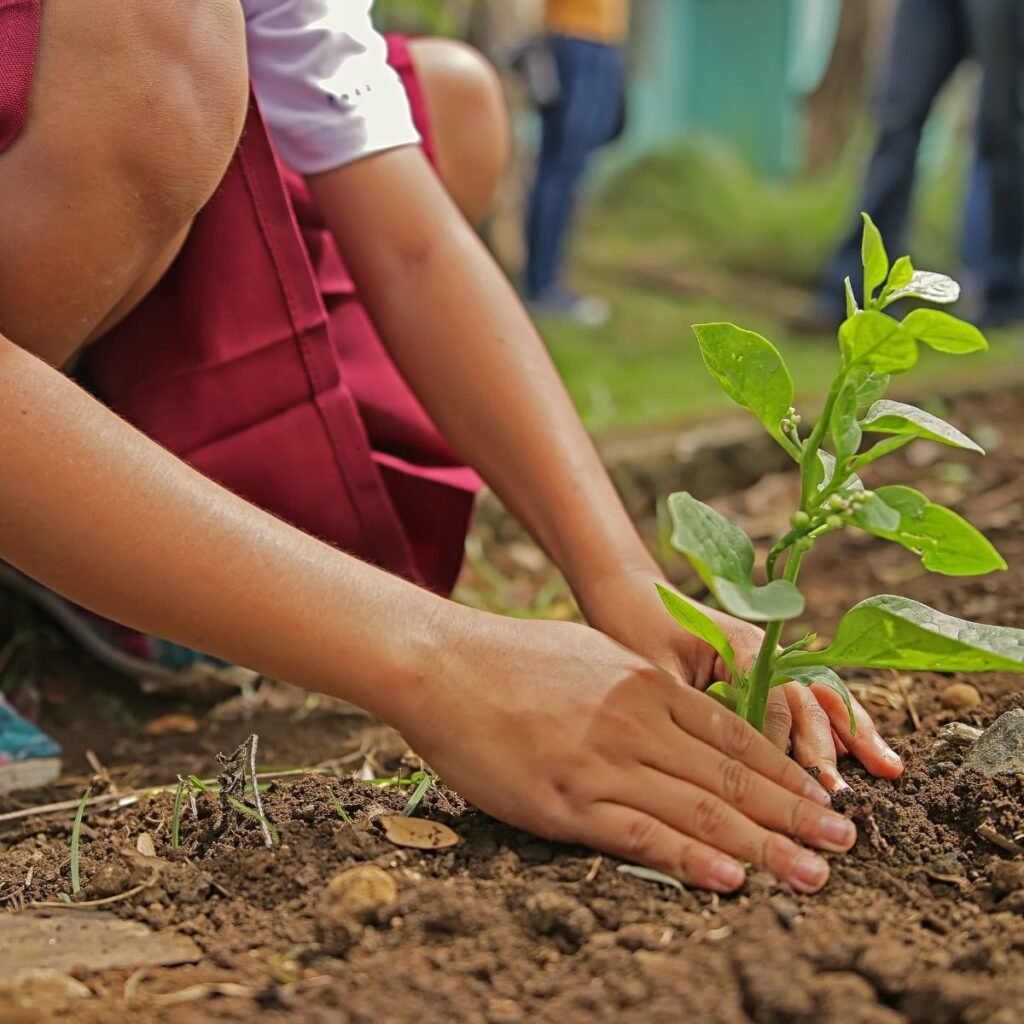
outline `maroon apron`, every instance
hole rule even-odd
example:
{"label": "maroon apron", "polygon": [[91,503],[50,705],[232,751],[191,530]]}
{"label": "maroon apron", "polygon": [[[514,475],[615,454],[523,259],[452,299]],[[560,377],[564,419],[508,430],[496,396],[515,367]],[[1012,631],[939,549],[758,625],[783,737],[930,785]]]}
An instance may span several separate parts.
{"label": "maroon apron", "polygon": [[[277,162],[257,106],[253,101],[239,149],[215,195],[198,216],[183,251],[158,285],[126,319],[86,351],[83,369],[100,397],[135,426],[214,480],[278,516],[343,549],[445,594],[456,579],[478,477],[459,463],[395,368],[358,298],[353,281],[302,180]],[[29,38],[30,23],[38,25],[38,0],[0,1],[0,41]],[[425,107],[403,39],[390,39],[390,59],[405,81],[420,132],[428,139]],[[0,95],[0,131],[18,131],[17,109]]]}

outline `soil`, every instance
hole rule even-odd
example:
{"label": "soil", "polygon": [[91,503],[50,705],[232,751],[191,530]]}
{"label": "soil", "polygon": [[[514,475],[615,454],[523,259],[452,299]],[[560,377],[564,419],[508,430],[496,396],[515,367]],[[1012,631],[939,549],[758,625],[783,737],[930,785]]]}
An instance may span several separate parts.
{"label": "soil", "polygon": [[[681,891],[618,872],[615,859],[543,842],[482,816],[441,786],[428,792],[417,814],[452,826],[462,843],[434,852],[397,848],[385,839],[378,817],[401,811],[410,789],[357,782],[350,772],[367,764],[376,775],[419,767],[395,733],[343,706],[278,696],[209,707],[144,696],[85,667],[61,645],[41,644],[34,661],[45,723],[67,745],[67,770],[80,773],[52,788],[0,798],[0,812],[78,796],[90,778],[83,752],[89,748],[121,789],[174,781],[178,773],[217,774],[214,756],[258,732],[261,765],[335,763],[342,776],[284,776],[263,794],[265,810],[282,842],[267,850],[256,821],[245,817],[220,834],[214,797],[199,798],[199,820],[183,815],[180,849],[170,847],[173,796],[167,792],[118,810],[87,809],[81,849],[83,900],[113,897],[151,883],[102,910],[195,940],[202,957],[190,966],[74,972],[93,995],[72,1000],[61,1018],[81,1024],[117,1019],[196,1024],[238,1020],[351,1023],[450,1021],[485,1024],[580,1021],[925,1024],[1015,1024],[1024,1007],[1024,858],[997,845],[1024,836],[1024,775],[992,779],[960,770],[957,750],[935,745],[940,727],[955,720],[983,727],[1008,708],[1024,706],[1020,681],[1011,675],[853,674],[849,680],[908,763],[898,784],[870,780],[851,762],[841,766],[853,788],[840,805],[860,823],[860,840],[849,856],[832,858],[833,876],[821,895],[798,897],[759,873],[733,898]],[[896,591],[967,617],[1024,627],[1024,423],[1024,392],[959,399],[949,416],[991,448],[988,460],[964,459],[948,450],[918,444],[870,479],[911,482],[965,513],[988,532],[1011,566],[1009,573],[966,581],[926,576],[911,554],[852,534],[829,540],[808,563],[805,589],[823,635],[852,602],[877,591]],[[0,824],[0,899],[12,910],[68,892],[70,813]],[[526,607],[569,614],[553,571],[519,540],[495,542],[485,529],[461,590],[467,599],[496,604],[505,592]],[[792,487],[792,477],[774,474],[716,500],[764,539],[776,528],[770,503]],[[381,867],[391,879],[347,916],[331,878],[360,864]],[[979,691],[978,704],[950,709],[949,686],[967,681]],[[51,1012],[0,1005],[0,1022],[47,1020]],[[143,832],[153,840],[157,862],[133,852]],[[44,911],[57,917],[92,911],[57,906]],[[146,735],[154,720],[171,732]],[[353,821],[340,819],[332,793]]]}

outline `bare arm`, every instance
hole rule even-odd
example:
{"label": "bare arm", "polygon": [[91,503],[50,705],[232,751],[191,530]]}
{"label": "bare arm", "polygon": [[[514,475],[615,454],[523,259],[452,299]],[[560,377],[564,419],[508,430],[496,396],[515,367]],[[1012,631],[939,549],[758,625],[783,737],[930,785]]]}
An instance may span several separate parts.
{"label": "bare arm", "polygon": [[432,620],[448,603],[315,540],[217,486],[144,437],[43,362],[0,337],[0,556],[68,597],[111,618],[305,686],[341,695],[388,718],[402,703],[419,667],[428,663]]}
{"label": "bare arm", "polygon": [[512,288],[456,208],[419,150],[409,147],[388,151],[310,179],[311,188],[356,277],[361,295],[403,375],[459,453],[485,476],[489,484],[560,565],[583,604],[605,579],[635,565],[650,579],[657,571],[627,515],[537,333]]}

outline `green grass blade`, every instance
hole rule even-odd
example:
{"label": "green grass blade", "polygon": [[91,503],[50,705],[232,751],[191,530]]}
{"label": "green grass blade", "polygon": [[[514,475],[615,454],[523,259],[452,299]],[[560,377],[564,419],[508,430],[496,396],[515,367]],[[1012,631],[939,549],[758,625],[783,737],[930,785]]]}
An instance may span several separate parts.
{"label": "green grass blade", "polygon": [[276,842],[280,843],[280,834],[272,822],[253,808],[234,797],[226,796],[227,802],[235,809],[262,823],[268,830]]}
{"label": "green grass blade", "polygon": [[411,816],[419,806],[427,792],[436,781],[435,777],[428,772],[424,772],[405,806],[401,812],[403,816]]}

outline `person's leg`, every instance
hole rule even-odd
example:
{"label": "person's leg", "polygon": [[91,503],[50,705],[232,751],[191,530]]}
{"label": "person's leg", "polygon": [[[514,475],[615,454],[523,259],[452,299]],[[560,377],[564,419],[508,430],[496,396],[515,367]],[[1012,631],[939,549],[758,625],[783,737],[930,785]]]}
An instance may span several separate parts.
{"label": "person's leg", "polygon": [[[966,31],[959,0],[901,0],[896,12],[889,54],[877,103],[879,137],[870,162],[858,208],[871,215],[891,251],[901,250],[906,232],[922,128],[939,91],[966,54]],[[821,277],[820,300],[822,310],[840,320],[844,309],[843,280],[849,275],[856,286],[860,278],[861,221],[859,215]]]}
{"label": "person's leg", "polygon": [[508,160],[510,145],[508,117],[500,82],[492,65],[473,48],[454,41],[441,39],[417,39],[409,41],[409,48],[430,116],[432,149],[438,171],[449,193],[471,223],[479,223],[488,212]]}
{"label": "person's leg", "polygon": [[979,154],[989,170],[990,231],[986,289],[987,318],[996,321],[1024,315],[1024,289],[1021,278],[1024,243],[1024,6],[1017,0],[966,0],[973,44],[983,67],[984,82],[979,109]]}
{"label": "person's leg", "polygon": [[560,102],[545,117],[545,134],[530,206],[528,229],[529,253],[527,273],[528,294],[531,299],[541,300],[560,288],[559,274],[576,199],[577,188],[592,154],[612,137],[620,113],[623,84],[620,53],[612,47],[565,37],[553,37],[552,43],[558,65],[563,94]]}
{"label": "person's leg", "polygon": [[243,21],[237,0],[221,0],[195,5],[153,0],[47,0],[43,3],[38,56],[27,123],[18,137],[0,158],[0,329],[17,344],[61,365],[78,347],[123,315],[162,275],[182,243],[192,217],[214,191],[236,147],[248,100]]}

